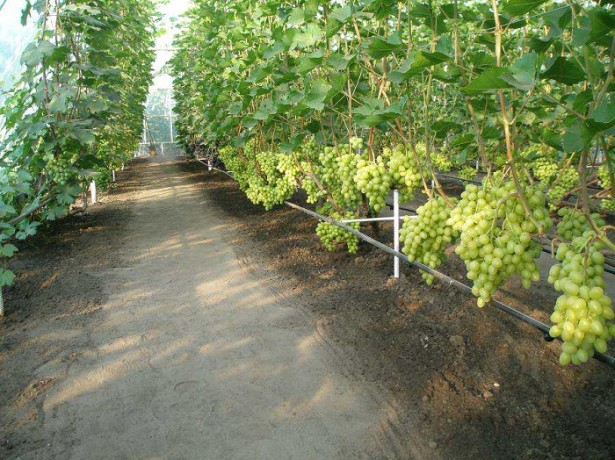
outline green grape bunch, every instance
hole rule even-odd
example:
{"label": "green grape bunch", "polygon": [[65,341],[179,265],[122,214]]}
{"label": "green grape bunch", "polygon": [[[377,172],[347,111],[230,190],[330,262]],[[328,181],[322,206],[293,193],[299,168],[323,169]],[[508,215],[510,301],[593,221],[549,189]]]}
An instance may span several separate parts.
{"label": "green grape bunch", "polygon": [[604,256],[600,251],[605,247],[604,243],[595,238],[596,234],[591,229],[576,237],[569,243],[564,243],[559,245],[556,256],[559,263],[550,268],[548,280],[561,295],[557,299],[551,319],[554,324],[548,333],[553,337],[561,337],[563,342],[559,362],[563,365],[584,363],[597,352],[606,353],[608,341],[615,336],[615,325],[612,321],[615,317],[611,299],[605,294],[604,267],[605,261]]}
{"label": "green grape bunch", "polygon": [[547,184],[551,183],[557,176],[559,172],[560,168],[556,162],[544,157],[540,157],[532,162],[532,171],[535,178],[544,183]]}
{"label": "green grape bunch", "polygon": [[[330,251],[335,250],[338,244],[345,243],[348,251],[351,254],[356,254],[359,246],[359,238],[355,235],[336,225],[326,222],[321,222],[317,225],[316,232],[326,249]],[[347,214],[343,217],[336,213],[333,213],[331,217],[336,220],[349,219],[357,217],[351,213]],[[355,230],[359,230],[360,223],[355,222],[346,224]]]}
{"label": "green grape bunch", "polygon": [[608,211],[615,212],[615,196],[613,192],[613,183],[612,185],[607,164],[602,164],[598,169],[598,173],[599,183],[602,188],[606,191],[606,195],[600,202],[600,206],[602,210]]}
{"label": "green grape bunch", "polygon": [[[417,214],[415,218],[406,217],[400,231],[400,240],[403,244],[402,252],[407,255],[410,262],[418,261],[432,268],[439,267],[445,258],[445,250],[448,245],[457,239],[458,233],[447,223],[450,217],[451,209],[442,197],[437,196],[431,199],[417,210]],[[433,275],[421,270],[422,277],[429,286],[433,283]]]}
{"label": "green grape bunch", "polygon": [[391,175],[392,183],[392,187],[396,188],[400,194],[400,199],[402,202],[411,200],[414,195],[415,191],[421,184],[421,175],[416,160],[409,149],[399,144],[391,149],[383,149],[383,155],[387,160],[388,169]]}
{"label": "green grape bunch", "polygon": [[470,180],[475,178],[476,176],[476,170],[470,166],[464,165],[457,172],[457,176],[463,179],[465,179]]}
{"label": "green grape bunch", "polygon": [[421,182],[421,176],[417,162],[409,150],[402,145],[397,145],[392,148],[385,147],[380,155],[373,161],[363,157],[359,159],[354,180],[358,188],[367,198],[370,206],[376,213],[384,207],[386,198],[392,188],[399,190],[401,202],[411,200],[415,191]]}
{"label": "green grape bunch", "polygon": [[377,213],[384,207],[386,198],[393,184],[393,178],[391,174],[388,170],[384,156],[379,156],[376,161],[372,161],[362,158],[357,162],[357,172],[354,179],[359,190],[367,197],[370,207]]}
{"label": "green grape bunch", "polygon": [[473,281],[472,294],[478,298],[477,303],[481,308],[490,300],[497,289],[510,277],[516,274],[522,276],[522,286],[527,289],[539,279],[539,268],[535,261],[540,255],[542,246],[533,240],[532,236],[545,231],[552,225],[546,206],[546,197],[537,187],[528,187],[523,191],[532,214],[528,218],[514,183],[510,181],[489,187],[486,183],[480,187],[474,184],[467,185],[456,208],[452,210],[448,223],[454,230],[460,232],[460,243],[455,250],[465,263],[467,270],[467,278]]}
{"label": "green grape bunch", "polygon": [[[558,236],[566,241],[571,241],[575,238],[582,235],[587,231],[592,229],[592,227],[586,216],[579,210],[573,208],[566,207],[559,209],[558,214],[563,219],[557,224],[556,234]],[[598,213],[593,213],[592,218],[597,226],[601,227],[605,225],[604,221]]]}
{"label": "green grape bunch", "polygon": [[552,184],[547,193],[547,195],[552,204],[554,204],[560,201],[575,187],[579,184],[579,175],[577,170],[571,167],[568,167],[562,171],[558,179]]}
{"label": "green grape bunch", "polygon": [[61,186],[65,185],[72,180],[78,179],[78,172],[75,164],[78,160],[80,156],[76,153],[72,155],[60,155],[56,156],[50,152],[44,155],[44,159],[46,163],[44,170],[49,179]]}

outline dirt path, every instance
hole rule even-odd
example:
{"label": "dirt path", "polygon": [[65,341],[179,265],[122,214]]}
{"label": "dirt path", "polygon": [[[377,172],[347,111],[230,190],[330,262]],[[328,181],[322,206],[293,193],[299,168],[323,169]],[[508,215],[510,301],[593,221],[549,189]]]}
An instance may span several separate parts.
{"label": "dirt path", "polygon": [[[384,437],[380,426],[387,420],[387,409],[370,391],[337,369],[334,355],[317,335],[306,312],[276,294],[237,259],[223,220],[179,169],[177,162],[149,161],[141,167],[141,178],[137,178],[130,205],[123,212],[127,223],[118,226],[120,243],[116,263],[89,272],[98,279],[104,296],[96,317],[75,329],[54,332],[83,338],[69,360],[64,353],[35,370],[40,379],[55,383],[42,398],[36,423],[29,428],[34,444],[26,442],[11,453],[22,458],[190,458],[349,458],[390,456],[394,445]],[[95,238],[90,244],[105,244]]]}

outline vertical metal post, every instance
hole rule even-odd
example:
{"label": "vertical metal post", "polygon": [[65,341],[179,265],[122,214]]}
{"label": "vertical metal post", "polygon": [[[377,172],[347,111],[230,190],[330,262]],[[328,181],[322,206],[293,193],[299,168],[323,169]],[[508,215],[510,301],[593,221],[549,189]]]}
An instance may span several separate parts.
{"label": "vertical metal post", "polygon": [[97,196],[96,185],[95,181],[91,181],[89,186],[91,195],[91,200],[92,204],[96,203],[97,201]]}
{"label": "vertical metal post", "polygon": [[173,115],[171,105],[171,94],[172,90],[173,89],[169,88],[167,94],[167,112],[169,120],[170,140],[171,143],[174,143],[173,122]]}
{"label": "vertical metal post", "polygon": [[116,180],[116,175],[115,170],[112,170],[112,182],[115,182]]}
{"label": "vertical metal post", "polygon": [[0,317],[3,317],[4,315],[4,306],[3,291],[1,287],[0,288]]}
{"label": "vertical metal post", "polygon": [[[399,193],[397,189],[393,189],[393,197],[394,225],[394,247],[395,251],[399,252],[399,221],[400,223],[399,214]],[[399,257],[395,256],[394,259],[394,277],[399,279],[400,275],[400,262]]]}

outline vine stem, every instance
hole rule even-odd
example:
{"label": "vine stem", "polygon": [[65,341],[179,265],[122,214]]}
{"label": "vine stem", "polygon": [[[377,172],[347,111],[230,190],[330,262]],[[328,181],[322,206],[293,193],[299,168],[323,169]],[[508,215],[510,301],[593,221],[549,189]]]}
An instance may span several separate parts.
{"label": "vine stem", "polygon": [[599,229],[591,213],[590,206],[590,199],[587,186],[586,169],[587,171],[587,156],[588,150],[584,149],[581,154],[578,169],[580,184],[579,194],[581,199],[581,205],[584,213],[593,230],[600,239],[611,249],[615,250],[615,244],[609,240],[606,234],[606,231]]}
{"label": "vine stem", "polygon": [[343,210],[339,205],[328,190],[324,186],[315,174],[313,170],[311,162],[308,157],[307,162],[310,169],[307,173],[304,168],[299,164],[298,165],[300,170],[302,174],[311,178],[320,190],[325,192],[328,200],[341,215],[345,214]]}
{"label": "vine stem", "polygon": [[[544,230],[541,224],[534,219],[529,205],[523,191],[513,156],[513,144],[511,130],[511,125],[508,116],[504,94],[503,90],[498,90],[497,93],[499,101],[502,120],[504,126],[507,155],[507,159],[510,167],[514,183],[516,188],[519,193],[519,198],[526,215],[538,229],[539,233],[543,233]],[[495,33],[495,47],[497,67],[501,67],[502,29],[499,18],[497,0],[492,0],[493,13],[496,26]]]}

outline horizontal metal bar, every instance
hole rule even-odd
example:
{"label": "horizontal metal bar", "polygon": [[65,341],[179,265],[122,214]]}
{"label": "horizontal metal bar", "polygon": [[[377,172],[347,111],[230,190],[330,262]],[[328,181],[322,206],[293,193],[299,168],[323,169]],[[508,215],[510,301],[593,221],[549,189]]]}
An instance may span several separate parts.
{"label": "horizontal metal bar", "polygon": [[[395,217],[381,217],[377,218],[371,218],[349,219],[343,219],[339,221],[343,223],[364,222],[368,222],[389,221],[394,221]],[[407,217],[413,219],[419,217],[417,216],[401,216],[400,215],[399,220],[403,220]]]}

